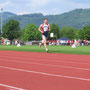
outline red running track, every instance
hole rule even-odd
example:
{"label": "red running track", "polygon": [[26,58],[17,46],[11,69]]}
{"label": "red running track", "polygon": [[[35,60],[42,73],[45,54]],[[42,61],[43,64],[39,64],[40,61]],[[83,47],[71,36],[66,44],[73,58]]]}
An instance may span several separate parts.
{"label": "red running track", "polygon": [[0,51],[0,90],[90,90],[90,55],[79,55],[61,54],[43,53],[37,53],[25,52],[7,51]]}

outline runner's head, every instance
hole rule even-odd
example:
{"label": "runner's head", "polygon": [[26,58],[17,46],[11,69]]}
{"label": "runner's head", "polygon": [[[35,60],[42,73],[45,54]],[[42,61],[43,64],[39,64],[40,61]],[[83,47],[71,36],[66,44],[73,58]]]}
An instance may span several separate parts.
{"label": "runner's head", "polygon": [[48,19],[46,18],[44,18],[44,23],[47,24]]}

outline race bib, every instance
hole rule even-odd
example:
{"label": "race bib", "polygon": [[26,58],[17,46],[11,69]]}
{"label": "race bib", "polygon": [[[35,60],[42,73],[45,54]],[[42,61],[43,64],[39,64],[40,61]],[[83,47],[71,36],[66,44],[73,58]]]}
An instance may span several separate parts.
{"label": "race bib", "polygon": [[46,25],[44,28],[44,32],[48,31],[48,27]]}

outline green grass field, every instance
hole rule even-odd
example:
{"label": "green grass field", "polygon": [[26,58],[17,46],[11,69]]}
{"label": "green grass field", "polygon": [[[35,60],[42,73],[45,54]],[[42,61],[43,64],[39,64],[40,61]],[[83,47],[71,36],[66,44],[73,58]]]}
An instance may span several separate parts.
{"label": "green grass field", "polygon": [[[48,46],[49,50],[50,50],[49,53],[58,53],[71,54],[75,54],[86,55],[90,55],[90,46],[86,46],[82,47],[82,46],[75,48],[71,48],[71,46]],[[4,46],[0,45],[0,50],[4,50],[15,51],[19,51],[32,52],[45,52],[45,50],[43,46],[40,48],[38,47],[40,46],[23,46],[19,47],[11,45],[9,46]]]}

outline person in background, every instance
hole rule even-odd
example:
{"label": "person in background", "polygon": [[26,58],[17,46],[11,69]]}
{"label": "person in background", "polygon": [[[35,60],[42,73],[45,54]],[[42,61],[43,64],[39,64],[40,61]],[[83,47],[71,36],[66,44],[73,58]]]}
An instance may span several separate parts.
{"label": "person in background", "polygon": [[82,39],[81,44],[83,47],[84,45],[84,41]]}
{"label": "person in background", "polygon": [[1,41],[1,45],[3,45],[4,41],[2,37]]}

